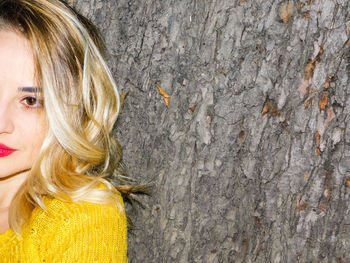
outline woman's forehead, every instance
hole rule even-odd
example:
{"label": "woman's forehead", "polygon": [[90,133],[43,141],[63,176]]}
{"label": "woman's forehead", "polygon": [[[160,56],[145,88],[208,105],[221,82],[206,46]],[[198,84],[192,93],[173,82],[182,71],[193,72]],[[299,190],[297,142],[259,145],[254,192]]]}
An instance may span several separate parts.
{"label": "woman's forehead", "polygon": [[0,30],[0,81],[3,85],[7,83],[12,86],[17,88],[22,87],[36,87],[36,83],[34,77],[35,73],[33,53],[28,40],[20,34],[12,31]]}

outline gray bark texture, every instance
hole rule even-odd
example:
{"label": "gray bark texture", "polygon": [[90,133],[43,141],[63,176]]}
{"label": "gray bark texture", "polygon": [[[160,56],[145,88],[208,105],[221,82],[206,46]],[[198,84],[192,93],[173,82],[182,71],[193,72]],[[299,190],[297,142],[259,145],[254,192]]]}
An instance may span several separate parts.
{"label": "gray bark texture", "polygon": [[[153,196],[144,198],[147,208],[131,211],[135,229],[129,233],[129,262],[223,262],[228,263],[247,262],[350,262],[350,128],[350,93],[348,88],[350,49],[350,3],[345,0],[211,0],[70,0],[71,4],[95,22],[105,37],[110,55],[109,63],[122,93],[129,92],[116,128],[116,134],[124,149],[124,159],[132,176],[141,181],[154,181]],[[164,105],[167,93],[171,100],[169,106]]]}

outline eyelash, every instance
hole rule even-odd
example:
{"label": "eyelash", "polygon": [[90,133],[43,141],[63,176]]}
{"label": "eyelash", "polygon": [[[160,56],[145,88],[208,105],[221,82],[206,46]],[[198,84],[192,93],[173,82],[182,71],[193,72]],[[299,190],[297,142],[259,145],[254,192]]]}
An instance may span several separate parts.
{"label": "eyelash", "polygon": [[23,103],[23,104],[26,109],[33,110],[37,109],[43,106],[43,100],[38,98],[34,96],[28,96],[24,98],[21,101],[23,102],[28,100],[29,99],[35,99],[35,103],[34,106],[31,106],[26,103]]}

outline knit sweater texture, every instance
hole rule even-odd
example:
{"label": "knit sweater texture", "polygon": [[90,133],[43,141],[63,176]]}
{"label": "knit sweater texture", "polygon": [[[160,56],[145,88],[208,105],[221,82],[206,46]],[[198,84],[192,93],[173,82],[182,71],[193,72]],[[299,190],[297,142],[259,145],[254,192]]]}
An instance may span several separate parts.
{"label": "knit sweater texture", "polygon": [[90,263],[90,262],[101,263],[109,262],[114,263],[127,263],[127,236],[126,217],[122,197],[118,194],[118,198],[123,209],[121,210],[111,205],[104,205],[85,202],[78,203],[66,202],[53,198],[44,197],[43,200],[46,206],[45,210],[38,207],[33,210],[29,221],[24,224],[20,236],[18,236],[10,229],[0,235],[0,263],[20,263],[69,263],[73,262]]}

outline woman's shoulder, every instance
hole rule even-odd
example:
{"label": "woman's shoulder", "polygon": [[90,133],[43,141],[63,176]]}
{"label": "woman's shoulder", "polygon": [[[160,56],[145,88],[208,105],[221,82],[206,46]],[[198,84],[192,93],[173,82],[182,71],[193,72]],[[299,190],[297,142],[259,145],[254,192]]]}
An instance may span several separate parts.
{"label": "woman's shoulder", "polygon": [[[30,228],[31,232],[33,232],[33,228],[37,233],[41,230],[46,232],[50,229],[61,228],[82,227],[86,228],[85,223],[91,221],[97,224],[104,224],[108,221],[115,223],[125,220],[125,214],[123,200],[120,194],[117,194],[118,203],[114,205],[112,204],[101,204],[83,201],[77,202],[66,201],[51,197],[45,196],[43,198],[43,202],[45,205],[45,209],[38,207],[33,210],[30,218],[26,225]],[[25,225],[24,228],[28,228]],[[24,233],[25,229],[23,229]]]}
{"label": "woman's shoulder", "polygon": [[[31,249],[31,253],[39,253],[41,257],[45,257],[50,263],[55,255],[66,260],[61,262],[73,262],[72,254],[80,258],[85,260],[86,255],[99,255],[105,258],[110,258],[114,262],[126,262],[127,240],[127,234],[126,219],[123,202],[120,194],[117,199],[121,202],[123,210],[119,210],[118,206],[106,204],[99,204],[88,202],[67,202],[56,198],[44,197],[45,209],[35,208],[30,219],[25,225],[22,230],[21,235],[25,242],[35,249]],[[87,258],[85,262],[91,262]]]}
{"label": "woman's shoulder", "polygon": [[119,193],[116,194],[116,202],[113,204],[103,204],[91,202],[83,201],[78,201],[76,202],[63,200],[56,198],[45,196],[43,198],[43,202],[45,205],[45,209],[36,209],[39,211],[33,211],[32,217],[36,217],[42,214],[46,217],[49,217],[53,216],[54,218],[67,217],[73,216],[75,214],[79,214],[83,213],[87,215],[94,216],[98,216],[100,211],[105,218],[109,211],[112,215],[119,216],[124,214],[124,206],[123,199]]}

